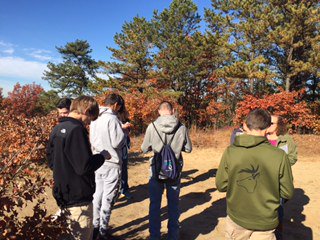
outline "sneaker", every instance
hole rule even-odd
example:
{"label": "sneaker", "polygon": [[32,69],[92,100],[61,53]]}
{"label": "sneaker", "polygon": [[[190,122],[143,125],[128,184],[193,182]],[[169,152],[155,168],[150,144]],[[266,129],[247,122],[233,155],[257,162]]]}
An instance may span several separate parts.
{"label": "sneaker", "polygon": [[94,228],[93,233],[93,235],[92,240],[97,240],[99,235],[99,228]]}
{"label": "sneaker", "polygon": [[124,192],[122,194],[125,198],[129,200],[133,198],[132,194],[128,191]]}

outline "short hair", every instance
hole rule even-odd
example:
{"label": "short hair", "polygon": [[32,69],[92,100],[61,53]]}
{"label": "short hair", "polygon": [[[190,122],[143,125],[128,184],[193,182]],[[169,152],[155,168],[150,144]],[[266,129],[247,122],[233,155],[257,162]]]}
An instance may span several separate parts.
{"label": "short hair", "polygon": [[106,106],[115,105],[113,104],[118,103],[119,106],[120,104],[121,109],[124,104],[124,100],[123,99],[120,95],[113,93],[109,94],[105,99],[104,102]]}
{"label": "short hair", "polygon": [[97,102],[93,97],[87,96],[80,96],[72,101],[70,108],[70,112],[76,112],[80,114],[84,114],[86,113],[85,111],[87,110],[87,113],[93,121],[97,119],[99,114],[99,106]]}
{"label": "short hair", "polygon": [[277,123],[276,134],[277,136],[281,135],[285,135],[286,134],[288,130],[287,127],[287,123],[286,123],[284,118],[280,116],[276,116],[278,119]]}
{"label": "short hair", "polygon": [[246,124],[250,131],[251,130],[264,130],[271,126],[271,115],[266,111],[262,109],[254,109],[256,110],[252,110],[248,115],[246,119]]}
{"label": "short hair", "polygon": [[70,110],[71,103],[71,99],[69,98],[63,98],[61,99],[60,99],[57,105],[57,108],[61,109],[65,108],[69,110]]}
{"label": "short hair", "polygon": [[166,110],[173,111],[173,105],[168,101],[162,101],[159,106],[158,109],[159,110],[168,109]]}

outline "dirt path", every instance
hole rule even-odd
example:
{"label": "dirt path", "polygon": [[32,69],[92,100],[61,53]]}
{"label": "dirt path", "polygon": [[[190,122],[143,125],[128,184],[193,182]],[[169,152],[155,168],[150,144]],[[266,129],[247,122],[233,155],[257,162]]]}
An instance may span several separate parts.
{"label": "dirt path", "polygon": [[[225,194],[218,192],[215,187],[215,180],[214,175],[219,163],[224,148],[196,150],[191,154],[185,154],[185,164],[182,182],[181,199],[181,239],[185,240],[200,239],[224,239],[224,221],[226,209],[225,200]],[[295,183],[295,195],[293,199],[285,205],[285,223],[284,228],[286,239],[301,239],[306,240],[313,239],[315,240],[320,239],[320,226],[319,222],[320,216],[320,193],[319,189],[320,183],[319,173],[320,165],[320,158],[316,159],[301,157],[297,163],[293,168]],[[124,198],[120,198],[115,207],[112,217],[111,224],[113,228],[114,235],[118,236],[122,239],[146,239],[148,235],[148,188],[147,184],[148,176],[148,166],[147,157],[132,159],[132,164],[129,169],[130,184],[134,198],[131,202],[127,202]],[[167,218],[166,211],[166,198],[164,197],[162,204],[164,211],[162,225],[162,232],[166,233]]]}
{"label": "dirt path", "polygon": [[[181,227],[181,240],[206,239],[224,239],[224,223],[226,214],[225,194],[218,192],[215,187],[215,180],[214,176],[220,160],[224,148],[210,148],[208,149],[195,149],[192,154],[184,154],[185,163],[182,181],[181,198],[181,215],[180,219]],[[308,157],[300,156],[297,164],[293,167],[293,171],[295,184],[295,197],[285,205],[284,239],[297,240],[295,239],[308,240],[320,240],[320,193],[319,189],[320,185],[320,157]],[[131,159],[129,170],[129,182],[134,199],[130,201],[126,201],[122,196],[118,201],[112,214],[111,223],[113,235],[118,237],[117,239],[148,239],[148,207],[149,203],[148,196],[148,156],[140,156],[138,155]],[[167,221],[166,208],[166,199],[164,196],[162,204],[163,215],[162,216],[162,231],[165,239]],[[54,202],[51,198],[49,206],[54,206]],[[55,211],[56,207],[51,207],[51,211]]]}

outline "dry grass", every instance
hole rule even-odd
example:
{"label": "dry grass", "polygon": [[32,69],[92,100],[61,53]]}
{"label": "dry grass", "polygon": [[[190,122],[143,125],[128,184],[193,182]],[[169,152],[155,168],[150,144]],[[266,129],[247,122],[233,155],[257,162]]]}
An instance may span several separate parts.
{"label": "dry grass", "polygon": [[316,160],[320,160],[320,149],[319,145],[320,141],[320,135],[303,135],[295,134],[294,133],[293,138],[298,147],[298,160],[300,155],[308,158],[313,158]]}
{"label": "dry grass", "polygon": [[[223,148],[228,146],[230,142],[230,135],[232,131],[232,129],[216,130],[218,131],[210,130],[201,130],[194,128],[193,127],[190,131],[190,137],[194,148],[218,148],[223,147]],[[140,148],[143,141],[144,134],[139,136],[136,136],[131,138],[131,152],[141,152]]]}
{"label": "dry grass", "polygon": [[[228,128],[217,130],[200,130],[193,127],[190,131],[190,136],[194,148],[204,149],[207,148],[225,148],[229,145],[232,128]],[[320,139],[320,135],[304,135],[294,134],[293,137],[298,147],[298,157],[301,156],[309,158],[318,159],[320,155],[320,149],[319,145]],[[142,143],[143,139],[143,135],[131,138],[132,145],[131,152],[137,153],[141,152],[140,147]]]}

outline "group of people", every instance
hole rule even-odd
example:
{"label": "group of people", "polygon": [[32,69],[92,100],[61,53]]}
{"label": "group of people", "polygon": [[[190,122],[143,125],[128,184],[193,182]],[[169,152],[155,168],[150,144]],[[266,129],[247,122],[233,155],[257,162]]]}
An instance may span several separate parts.
{"label": "group of people", "polygon": [[[47,149],[47,155],[49,166],[53,171],[54,184],[53,189],[53,195],[61,210],[59,214],[66,217],[71,239],[106,239],[110,236],[109,223],[112,208],[121,191],[129,200],[132,196],[129,191],[127,167],[128,155],[128,148],[130,144],[129,133],[131,125],[128,121],[128,115],[123,98],[119,95],[113,93],[108,95],[100,107],[94,98],[86,96],[81,96],[71,101],[64,99],[58,104],[58,110],[60,115],[59,122],[51,132]],[[187,129],[175,116],[174,108],[170,102],[164,101],[158,107],[159,118],[148,126],[142,149],[145,152],[151,151],[160,152],[162,147],[160,137],[169,142],[177,160],[182,167],[183,162],[180,151],[191,152],[192,148]],[[154,162],[151,158],[150,193],[150,233],[152,239],[160,239],[161,222],[160,218],[161,198],[166,187],[169,205],[169,222],[168,226],[170,239],[178,239],[179,231],[179,209],[180,175],[169,184],[164,182],[159,182],[155,180]],[[86,126],[89,126],[90,134],[88,132]]]}
{"label": "group of people", "polygon": [[[100,107],[94,98],[86,96],[79,97],[71,101],[64,99],[58,106],[60,116],[59,122],[51,132],[47,149],[47,155],[49,166],[53,171],[54,184],[53,189],[53,195],[61,210],[60,214],[66,217],[69,230],[69,239],[106,239],[110,238],[109,224],[112,208],[120,193],[129,199],[132,197],[129,190],[127,166],[128,160],[128,149],[130,144],[129,131],[132,126],[129,122],[129,116],[123,99],[120,95],[113,93],[105,98],[104,102]],[[275,239],[275,231],[283,215],[281,211],[283,203],[292,197],[294,188],[291,167],[297,160],[296,147],[293,141],[286,133],[283,119],[278,116],[272,116],[266,111],[257,109],[250,112],[243,124],[243,129],[237,132],[232,139],[232,144],[224,151],[216,176],[216,185],[218,190],[227,193],[226,239]],[[168,202],[168,232],[167,239],[174,240],[179,238],[180,227],[179,222],[179,202],[181,173],[183,165],[182,152],[192,152],[192,147],[187,128],[177,118],[173,104],[164,100],[157,109],[159,117],[147,127],[141,148],[144,153],[154,152],[154,157],[150,158],[149,194],[150,198],[149,213],[149,225],[150,239],[161,239],[161,202],[163,193],[165,188]],[[175,162],[170,163],[171,168],[178,167],[174,179],[160,179],[159,175],[165,168],[158,169],[159,153],[169,158],[168,153],[164,154],[164,149],[169,145]],[[90,133],[86,129],[89,125]]]}

